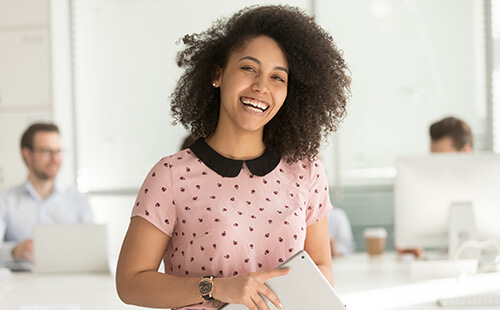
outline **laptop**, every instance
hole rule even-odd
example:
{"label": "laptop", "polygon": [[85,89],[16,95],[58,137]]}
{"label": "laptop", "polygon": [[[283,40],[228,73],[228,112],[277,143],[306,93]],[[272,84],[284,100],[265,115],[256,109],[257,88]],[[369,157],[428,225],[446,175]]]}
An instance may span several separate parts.
{"label": "laptop", "polygon": [[69,273],[80,272],[109,272],[107,245],[107,227],[103,224],[58,224],[56,225],[39,225],[35,226],[33,235],[34,245],[33,251],[35,262],[33,268],[34,272],[40,273],[59,272],[65,272]]}
{"label": "laptop", "polygon": [[[277,268],[290,267],[290,273],[286,275],[273,278],[266,281],[266,285],[279,297],[284,309],[289,310],[301,310],[305,309],[324,310],[346,310],[347,306],[342,301],[336,292],[307,253],[306,251],[301,250]],[[220,308],[226,310],[247,310],[247,306],[236,304],[229,304]],[[264,299],[271,310],[279,310],[275,306],[264,297]]]}

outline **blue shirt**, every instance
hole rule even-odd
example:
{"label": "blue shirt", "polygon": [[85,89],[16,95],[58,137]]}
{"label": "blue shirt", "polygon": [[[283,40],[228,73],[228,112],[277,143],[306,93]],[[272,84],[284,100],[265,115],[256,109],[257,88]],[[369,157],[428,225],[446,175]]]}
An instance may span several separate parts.
{"label": "blue shirt", "polygon": [[13,248],[19,243],[27,239],[32,239],[33,228],[38,224],[68,224],[89,222],[93,222],[93,216],[86,196],[73,187],[60,184],[56,182],[52,193],[45,199],[40,197],[29,180],[23,184],[10,190],[4,194],[0,196],[0,262],[4,263],[13,261],[12,252]]}
{"label": "blue shirt", "polygon": [[342,255],[346,255],[352,253],[355,249],[355,244],[351,228],[350,222],[344,210],[339,208],[334,207],[328,215],[329,231],[330,236],[336,239],[336,243],[337,251]]}

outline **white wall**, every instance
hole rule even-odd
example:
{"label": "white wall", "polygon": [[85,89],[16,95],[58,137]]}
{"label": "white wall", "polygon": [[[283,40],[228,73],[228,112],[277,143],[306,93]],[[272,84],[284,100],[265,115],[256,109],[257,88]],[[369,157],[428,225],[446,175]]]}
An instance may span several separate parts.
{"label": "white wall", "polygon": [[26,171],[20,155],[20,137],[25,128],[33,121],[49,120],[53,118],[52,109],[50,39],[50,20],[47,0],[23,0],[19,1],[7,0],[0,0],[0,191],[22,182],[26,177]]}

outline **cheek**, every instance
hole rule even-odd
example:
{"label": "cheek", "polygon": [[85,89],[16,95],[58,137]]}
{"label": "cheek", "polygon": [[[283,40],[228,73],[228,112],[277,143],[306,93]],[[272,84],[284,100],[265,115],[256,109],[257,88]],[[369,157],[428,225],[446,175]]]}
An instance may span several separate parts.
{"label": "cheek", "polygon": [[237,95],[240,89],[242,88],[240,84],[242,84],[235,81],[228,81],[223,84],[222,84],[220,88],[220,92],[221,98],[228,100],[233,100]]}
{"label": "cheek", "polygon": [[277,107],[280,108],[283,104],[287,96],[287,90],[286,88],[284,89],[279,89],[275,94],[274,101]]}
{"label": "cheek", "polygon": [[34,158],[32,161],[33,165],[37,166],[41,166],[46,164],[50,161],[48,159],[42,158]]}

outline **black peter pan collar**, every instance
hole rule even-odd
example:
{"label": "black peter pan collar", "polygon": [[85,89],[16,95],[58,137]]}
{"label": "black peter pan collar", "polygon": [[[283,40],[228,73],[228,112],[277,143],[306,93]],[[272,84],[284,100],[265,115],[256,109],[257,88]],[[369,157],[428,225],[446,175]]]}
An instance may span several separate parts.
{"label": "black peter pan collar", "polygon": [[189,147],[203,163],[218,174],[225,177],[234,177],[238,176],[242,168],[244,161],[251,173],[258,176],[264,176],[273,171],[280,162],[281,158],[269,152],[265,151],[264,154],[257,158],[249,160],[235,160],[222,156],[210,147],[203,138],[199,138],[192,144]]}

